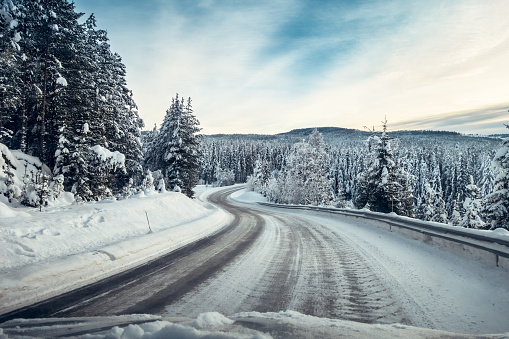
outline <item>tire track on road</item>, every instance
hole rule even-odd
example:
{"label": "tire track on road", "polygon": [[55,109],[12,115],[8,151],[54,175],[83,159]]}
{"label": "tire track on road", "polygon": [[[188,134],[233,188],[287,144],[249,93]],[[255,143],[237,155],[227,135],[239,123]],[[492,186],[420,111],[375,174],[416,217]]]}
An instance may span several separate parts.
{"label": "tire track on road", "polygon": [[[254,214],[230,207],[226,202],[227,196],[239,188],[235,188],[218,192],[211,195],[210,200],[217,203],[234,212],[234,219],[232,223],[218,232],[210,236],[194,242],[168,254],[147,263],[70,292],[0,316],[0,322],[16,318],[27,318],[116,315],[134,313],[161,313],[165,305],[178,299],[218,272],[233,259],[240,255],[250,247],[261,233],[265,224],[262,218]],[[240,218],[247,213],[249,217]]]}

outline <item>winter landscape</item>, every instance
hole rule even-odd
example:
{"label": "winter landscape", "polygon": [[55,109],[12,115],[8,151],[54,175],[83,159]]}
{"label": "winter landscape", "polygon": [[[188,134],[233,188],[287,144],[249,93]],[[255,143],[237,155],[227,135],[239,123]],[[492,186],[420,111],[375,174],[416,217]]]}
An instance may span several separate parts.
{"label": "winter landscape", "polygon": [[[56,0],[0,0],[0,338],[420,338],[509,338],[509,139],[507,106],[492,91],[481,108],[482,91],[471,91],[470,111],[443,114],[428,128],[430,112],[409,122],[381,112],[375,127],[361,127],[373,123],[371,116],[359,114],[359,126],[352,128],[348,117],[329,128],[323,115],[300,120],[297,108],[293,120],[301,126],[264,133],[247,132],[240,124],[249,115],[248,128],[257,116],[252,110],[260,108],[260,121],[270,112],[274,125],[285,115],[278,101],[269,106],[264,99],[243,98],[244,91],[261,92],[258,75],[235,89],[247,104],[243,106],[234,98],[229,109],[209,97],[212,122],[200,125],[199,116],[208,109],[203,99],[166,94],[170,102],[154,127],[147,126],[142,106],[137,105],[126,65],[95,14],[80,12],[96,5],[99,17],[115,7],[136,23],[148,9],[127,4]],[[160,1],[161,17],[178,26],[192,19],[213,20],[221,37],[225,12],[239,30],[235,39],[217,40],[218,46],[243,46],[244,15],[249,12],[257,23],[268,23],[265,10],[282,19],[289,3],[258,6],[201,2],[188,8],[179,1]],[[355,26],[350,35],[371,27],[366,21],[385,27],[392,16],[381,19],[378,10],[396,11],[383,1],[324,4],[310,12],[307,0],[290,2],[295,16],[299,8],[319,21],[297,19],[290,36],[305,40],[317,37],[325,45],[324,35],[300,31],[300,23],[315,33],[332,23],[326,11],[341,9],[341,21]],[[466,69],[465,60],[489,55],[471,47],[480,41],[487,51],[505,51],[506,38],[488,45],[473,36],[464,45],[456,44],[453,51],[461,50],[462,71],[457,63],[441,81],[492,74],[485,69]],[[481,13],[493,15],[491,28],[498,33],[497,16],[506,5],[496,1],[484,7],[465,0],[437,7],[434,1],[426,15],[458,11],[471,22],[484,23]],[[190,73],[189,78],[171,68],[186,90],[200,92],[203,78]],[[409,7],[402,3],[396,14],[411,17],[424,8],[416,3]],[[345,110],[364,110],[346,99],[351,92],[339,91]],[[287,84],[291,99],[312,94]],[[206,92],[215,93],[226,84],[209,80]],[[385,79],[388,85],[402,74],[392,71]],[[271,66],[260,73],[267,77],[280,69]],[[457,128],[442,129],[446,121],[458,122]],[[220,134],[218,129],[224,121],[232,122]],[[239,118],[221,116],[234,110]],[[412,27],[412,20],[404,21],[404,28]],[[189,47],[184,43],[176,55]],[[150,59],[150,47],[143,58]],[[260,124],[259,130],[273,126]]]}

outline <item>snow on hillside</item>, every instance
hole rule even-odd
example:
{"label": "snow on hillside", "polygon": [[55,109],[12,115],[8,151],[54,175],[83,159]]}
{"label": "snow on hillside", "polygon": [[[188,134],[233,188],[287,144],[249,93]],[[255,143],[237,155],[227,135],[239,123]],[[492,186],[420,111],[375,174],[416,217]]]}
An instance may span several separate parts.
{"label": "snow on hillside", "polygon": [[[41,213],[38,209],[19,206],[15,208],[0,201],[0,312],[3,313],[27,303],[31,302],[83,285],[180,247],[219,229],[228,223],[230,216],[224,212],[202,201],[190,199],[179,193],[141,193],[124,200],[105,200],[93,203],[65,205],[43,208]],[[211,191],[202,193],[203,197]]]}

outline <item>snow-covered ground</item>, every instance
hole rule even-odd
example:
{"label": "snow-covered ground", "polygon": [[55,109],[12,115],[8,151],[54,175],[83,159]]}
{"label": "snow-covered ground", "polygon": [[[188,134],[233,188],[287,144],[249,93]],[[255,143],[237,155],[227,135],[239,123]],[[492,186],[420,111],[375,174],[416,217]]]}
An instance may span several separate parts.
{"label": "snow-covered ground", "polygon": [[[382,324],[372,325],[343,320],[322,318],[306,315],[292,311],[262,313],[256,312],[245,312],[228,317],[216,312],[209,312],[203,313],[194,318],[165,319],[160,317],[147,315],[134,315],[96,318],[75,318],[24,320],[14,320],[3,324],[4,329],[0,329],[0,339],[21,337],[25,339],[44,337],[51,337],[64,335],[67,337],[87,339],[165,339],[169,338],[190,339],[210,338],[219,339],[259,339],[282,338],[302,339],[307,338],[379,338],[383,339],[402,338],[501,338],[508,338],[508,334],[479,335],[475,336],[415,327],[398,324],[386,325]],[[72,323],[72,331],[68,330]]]}
{"label": "snow-covered ground", "polygon": [[[125,200],[46,208],[41,212],[27,208],[12,208],[0,203],[0,313],[87,283],[130,266],[134,266],[211,233],[229,222],[229,215],[205,202],[207,195],[219,189],[197,188],[199,199],[191,200],[178,193],[141,195]],[[400,301],[408,300],[408,308],[417,307],[413,315],[424,314],[421,325],[467,333],[480,333],[503,332],[508,310],[507,271],[485,267],[481,263],[375,227],[342,221],[340,217],[305,211],[290,211],[312,224],[318,223],[359,245],[359,251],[368,258],[375,257],[381,270],[377,276],[387,276],[386,283],[396,289],[402,287]],[[322,337],[433,338],[446,337],[469,338],[474,336],[396,324],[364,324],[350,321],[315,317],[289,310],[269,313],[245,312],[225,316],[215,312],[207,312],[187,318],[162,317],[150,315],[136,315],[113,317],[24,320],[14,320],[0,325],[0,338],[15,337],[50,337],[62,333],[87,338],[297,338]],[[254,204],[265,199],[257,194],[241,190],[231,195],[231,200],[262,210],[275,210]],[[509,338],[509,333],[495,335],[476,335],[475,338]],[[478,330],[482,328],[493,328],[493,331]],[[152,229],[148,228],[147,215]],[[426,276],[426,282],[419,279]]]}
{"label": "snow-covered ground", "polygon": [[201,191],[201,199],[190,199],[179,193],[142,193],[128,199],[116,201],[111,200],[77,205],[66,205],[45,208],[40,213],[38,209],[22,207],[14,208],[0,202],[0,313],[4,313],[18,307],[70,290],[147,261],[209,234],[228,224],[230,217],[227,213],[205,202],[205,196],[214,190]]}

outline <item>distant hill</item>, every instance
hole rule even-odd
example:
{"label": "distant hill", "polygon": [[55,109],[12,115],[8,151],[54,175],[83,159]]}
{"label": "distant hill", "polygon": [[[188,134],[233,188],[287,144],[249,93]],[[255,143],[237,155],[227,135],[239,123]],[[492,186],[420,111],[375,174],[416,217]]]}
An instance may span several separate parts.
{"label": "distant hill", "polygon": [[[457,132],[449,131],[419,130],[402,130],[400,131],[388,131],[392,137],[404,140],[408,138],[416,138],[435,140],[438,138],[442,140],[464,141],[473,138],[481,139],[485,138],[490,140],[497,139],[503,139],[509,137],[509,135],[505,134],[484,136],[482,135],[465,135]],[[256,134],[220,134],[206,135],[207,138],[218,139],[243,140],[276,140],[288,142],[294,142],[301,141],[310,135],[314,128],[302,128],[272,135]],[[356,141],[364,140],[374,133],[370,131],[337,127],[317,127],[318,130],[323,136],[326,141],[345,140]],[[381,132],[376,130],[375,134]]]}

